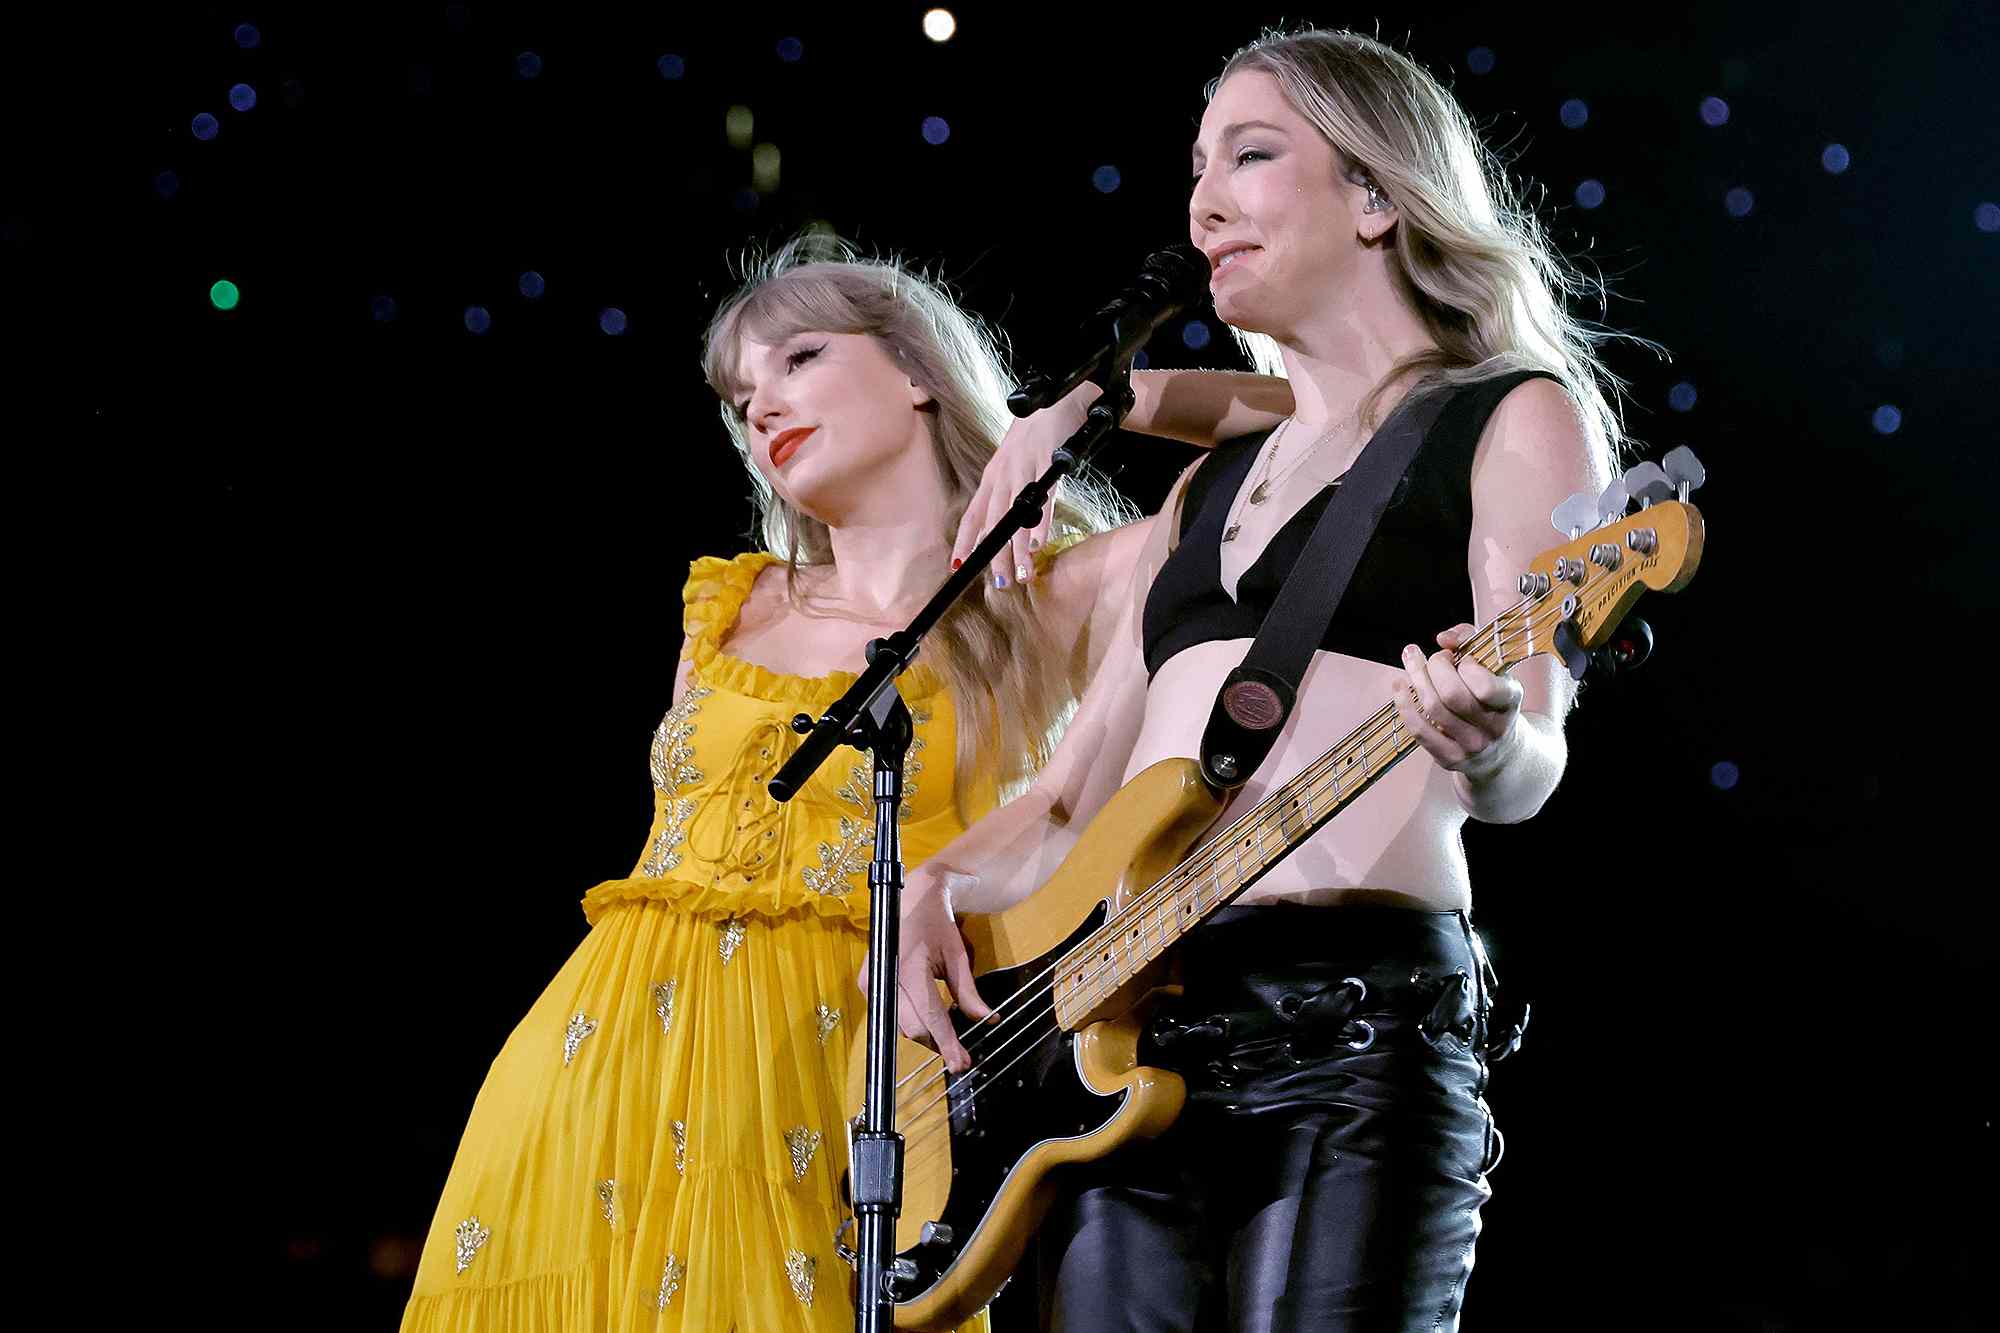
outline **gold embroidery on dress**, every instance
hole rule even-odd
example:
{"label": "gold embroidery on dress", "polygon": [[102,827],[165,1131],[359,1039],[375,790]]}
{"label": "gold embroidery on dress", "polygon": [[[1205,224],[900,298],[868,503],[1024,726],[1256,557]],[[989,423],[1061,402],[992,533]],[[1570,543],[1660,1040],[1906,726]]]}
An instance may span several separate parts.
{"label": "gold embroidery on dress", "polygon": [[687,1123],[683,1120],[676,1120],[669,1123],[675,1146],[674,1163],[676,1172],[685,1177],[687,1164]]}
{"label": "gold embroidery on dress", "polygon": [[821,1133],[809,1130],[802,1125],[786,1131],[783,1136],[790,1152],[795,1183],[802,1181],[822,1140]]}
{"label": "gold embroidery on dress", "polygon": [[681,1281],[685,1274],[685,1267],[676,1255],[669,1253],[659,1290],[656,1306],[657,1311],[664,1311],[668,1306],[680,1287]]}
{"label": "gold embroidery on dress", "polygon": [[819,866],[801,868],[802,879],[809,890],[822,896],[843,897],[853,890],[851,876],[866,869],[868,861],[865,849],[873,843],[873,828],[843,815],[839,820],[838,829],[841,841],[838,845],[826,842],[818,843]]}
{"label": "gold embroidery on dress", "polygon": [[701,781],[704,775],[692,765],[693,749],[689,741],[695,730],[692,720],[702,702],[713,693],[712,688],[694,684],[680,700],[667,712],[656,730],[651,752],[651,773],[656,789],[671,795],[677,794],[682,785]]}
{"label": "gold embroidery on dress", "polygon": [[661,878],[675,870],[681,862],[682,856],[677,847],[684,840],[689,821],[697,807],[697,802],[690,798],[668,799],[665,804],[663,823],[641,868],[643,877]]}
{"label": "gold embroidery on dress", "polygon": [[811,1305],[813,1299],[816,1269],[816,1260],[799,1250],[789,1250],[786,1255],[785,1262],[786,1272],[795,1294],[803,1304]]}
{"label": "gold embroidery on dress", "polygon": [[459,1223],[455,1232],[455,1248],[456,1270],[460,1276],[470,1267],[477,1253],[490,1237],[490,1228],[482,1225],[475,1214]]}
{"label": "gold embroidery on dress", "polygon": [[824,1046],[842,1018],[842,1010],[831,1008],[823,1003],[814,1008],[819,1043]]}
{"label": "gold embroidery on dress", "polygon": [[677,979],[670,979],[663,983],[656,984],[653,990],[656,1012],[662,1023],[663,1034],[669,1034],[674,1014],[674,1009]]}
{"label": "gold embroidery on dress", "polygon": [[746,928],[742,920],[735,918],[730,918],[717,924],[720,934],[718,949],[723,966],[727,966],[743,943],[746,933]]}
{"label": "gold embroidery on dress", "polygon": [[564,1065],[568,1066],[573,1060],[584,1040],[594,1033],[599,1024],[580,1010],[569,1021],[565,1031],[564,1054]]}
{"label": "gold embroidery on dress", "polygon": [[[872,820],[859,822],[843,815],[839,822],[840,843],[819,843],[820,866],[802,868],[801,875],[808,889],[822,896],[843,897],[854,888],[851,877],[866,870],[868,858],[864,849],[873,847],[874,831]],[[928,743],[913,730],[933,720],[929,710],[912,710],[913,735],[904,759],[904,797],[898,808],[898,821],[908,821],[912,815],[911,799],[918,791],[917,776],[925,770],[920,756]],[[837,789],[837,796],[865,810],[872,810],[873,769],[856,764],[850,770],[849,781]]]}
{"label": "gold embroidery on dress", "polygon": [[602,1216],[607,1223],[615,1225],[615,1203],[616,1179],[607,1178],[597,1183],[597,1196]]}
{"label": "gold embroidery on dress", "polygon": [[857,806],[869,808],[872,801],[872,769],[856,764],[850,768],[848,781],[836,790],[837,796]]}
{"label": "gold embroidery on dress", "polygon": [[697,804],[694,800],[678,797],[683,785],[702,781],[704,774],[692,764],[693,748],[689,741],[696,728],[692,720],[702,702],[714,692],[709,687],[695,685],[669,710],[657,728],[652,746],[650,765],[653,784],[664,797],[662,825],[641,867],[642,876],[659,878],[675,870],[682,859],[678,849]]}
{"label": "gold embroidery on dress", "polygon": [[[933,714],[927,710],[912,710],[912,738],[906,751],[903,769],[903,784],[904,796],[898,811],[899,822],[906,822],[913,816],[910,800],[920,789],[916,779],[926,768],[919,754],[928,746],[926,740],[915,730],[932,721]],[[872,810],[873,767],[856,764],[850,768],[848,781],[837,789],[836,795],[859,807]],[[867,840],[872,842],[873,831],[871,825],[867,830]]]}

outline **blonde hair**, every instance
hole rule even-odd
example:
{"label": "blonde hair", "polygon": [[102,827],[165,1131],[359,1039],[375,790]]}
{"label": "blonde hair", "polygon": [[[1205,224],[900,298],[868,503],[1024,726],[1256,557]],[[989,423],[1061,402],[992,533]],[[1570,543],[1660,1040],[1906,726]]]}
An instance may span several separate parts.
{"label": "blonde hair", "polygon": [[[751,481],[764,546],[787,562],[787,594],[801,608],[798,569],[833,562],[828,526],[783,500],[751,462],[745,423],[733,405],[748,391],[735,370],[742,340],[773,344],[801,332],[863,334],[875,339],[930,396],[928,432],[948,501],[936,518],[939,533],[948,543],[1011,421],[1004,399],[1012,387],[999,339],[959,307],[942,285],[891,259],[865,259],[839,240],[809,232],[764,257],[750,256],[742,266],[744,285],[718,309],[705,335],[703,369]],[[983,580],[944,615],[926,640],[922,657],[943,679],[958,718],[958,796],[984,763],[994,763],[1002,790],[1016,787],[1046,760],[1073,708],[1079,684],[1070,678],[1071,645],[1053,642],[1037,609],[1035,583],[1002,590]],[[1137,511],[1095,475],[1075,474],[1061,482],[1052,498],[1051,547],[1137,519]]]}
{"label": "blonde hair", "polygon": [[[1408,375],[1422,376],[1421,389],[1483,380],[1515,369],[1536,368],[1557,376],[1578,406],[1592,444],[1613,476],[1627,442],[1618,405],[1625,385],[1606,368],[1596,349],[1614,336],[1657,346],[1586,323],[1568,312],[1564,300],[1595,294],[1601,303],[1606,289],[1562,258],[1454,97],[1415,61],[1378,40],[1348,31],[1269,32],[1235,53],[1205,91],[1208,99],[1236,72],[1257,71],[1273,77],[1291,106],[1321,132],[1352,177],[1378,186],[1398,211],[1389,246],[1392,272],[1437,346],[1401,361],[1361,403],[1363,420],[1371,419],[1383,392]],[[1276,342],[1265,335],[1238,330],[1237,338],[1260,371],[1283,375]]]}

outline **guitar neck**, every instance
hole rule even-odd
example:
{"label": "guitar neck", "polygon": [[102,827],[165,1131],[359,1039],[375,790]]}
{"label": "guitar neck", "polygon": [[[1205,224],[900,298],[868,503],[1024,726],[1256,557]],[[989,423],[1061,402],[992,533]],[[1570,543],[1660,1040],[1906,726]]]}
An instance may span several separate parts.
{"label": "guitar neck", "polygon": [[[1378,781],[1418,745],[1392,702],[1379,709],[1348,735],[1199,848],[1080,943],[1057,970],[1056,1015],[1064,1027],[1072,1027],[1212,913],[1227,905]],[[1524,603],[1496,617],[1455,654],[1454,661],[1472,659],[1496,674],[1535,654],[1530,603]]]}

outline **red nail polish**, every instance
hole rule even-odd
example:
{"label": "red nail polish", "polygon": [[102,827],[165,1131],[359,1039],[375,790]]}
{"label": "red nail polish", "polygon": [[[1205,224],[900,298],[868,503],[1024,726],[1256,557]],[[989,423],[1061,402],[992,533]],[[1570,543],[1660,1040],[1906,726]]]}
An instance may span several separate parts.
{"label": "red nail polish", "polygon": [[962,564],[962,560],[955,558],[951,561],[951,567],[954,571],[960,568]]}

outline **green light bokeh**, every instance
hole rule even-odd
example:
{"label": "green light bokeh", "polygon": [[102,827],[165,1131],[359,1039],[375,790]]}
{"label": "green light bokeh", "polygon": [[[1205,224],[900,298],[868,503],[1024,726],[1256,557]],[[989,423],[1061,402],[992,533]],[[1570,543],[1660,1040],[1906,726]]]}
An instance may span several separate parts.
{"label": "green light bokeh", "polygon": [[215,282],[210,288],[209,295],[212,303],[217,309],[225,311],[232,310],[238,305],[240,298],[239,288],[232,282],[226,279]]}

